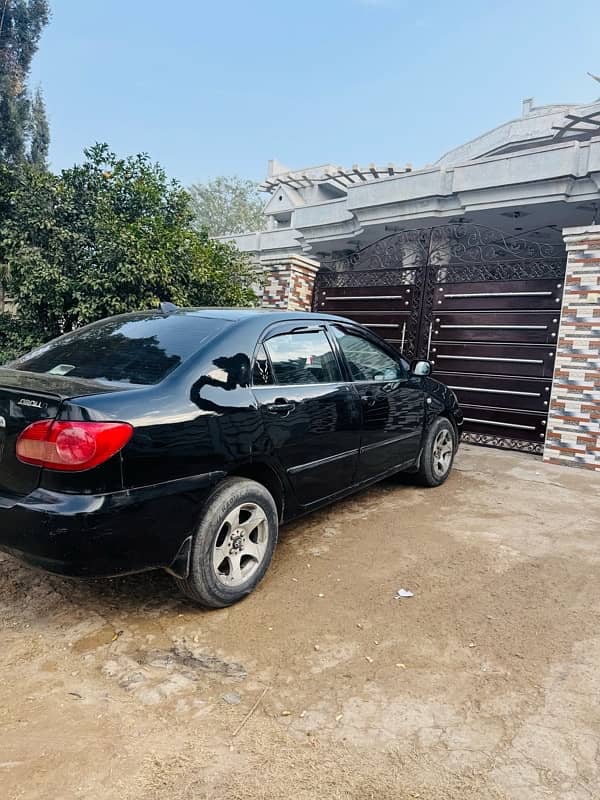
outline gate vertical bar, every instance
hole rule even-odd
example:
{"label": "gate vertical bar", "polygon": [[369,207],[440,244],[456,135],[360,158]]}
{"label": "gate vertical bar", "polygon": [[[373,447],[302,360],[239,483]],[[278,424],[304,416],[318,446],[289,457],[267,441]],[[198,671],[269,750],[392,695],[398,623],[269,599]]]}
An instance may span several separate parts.
{"label": "gate vertical bar", "polygon": [[434,289],[435,291],[435,277],[437,266],[432,263],[433,250],[432,249],[434,228],[430,228],[429,233],[425,262],[419,276],[421,287],[419,314],[419,325],[416,340],[416,347],[414,355],[415,359],[428,359],[429,355],[428,351],[430,340]]}

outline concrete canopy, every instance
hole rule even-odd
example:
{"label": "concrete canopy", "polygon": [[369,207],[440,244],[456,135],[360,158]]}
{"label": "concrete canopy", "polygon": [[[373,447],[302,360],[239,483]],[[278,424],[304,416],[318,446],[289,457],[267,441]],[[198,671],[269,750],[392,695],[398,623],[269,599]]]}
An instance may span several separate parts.
{"label": "concrete canopy", "polygon": [[[287,217],[267,204],[267,212],[277,221],[266,231],[233,237],[239,248],[258,257],[286,252],[304,253],[318,260],[328,259],[363,247],[396,230],[434,225],[450,221],[468,221],[497,228],[511,234],[532,235],[551,242],[559,238],[562,227],[590,224],[600,218],[600,101],[587,105],[566,104],[536,107],[527,99],[522,115],[445,154],[432,166],[414,170],[409,167],[399,171],[370,170],[368,178],[353,180],[358,171],[319,172],[319,167],[271,174],[268,187],[273,197],[282,195],[282,188],[289,189],[289,180],[296,181],[293,200],[287,195]],[[326,192],[328,183],[335,181],[335,196]],[[310,178],[305,186],[297,178],[300,174]]]}

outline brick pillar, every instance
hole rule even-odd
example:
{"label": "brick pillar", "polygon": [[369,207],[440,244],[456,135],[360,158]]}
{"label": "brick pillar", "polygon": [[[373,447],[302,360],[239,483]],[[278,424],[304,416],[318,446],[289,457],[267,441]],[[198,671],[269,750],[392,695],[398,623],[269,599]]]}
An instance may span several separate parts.
{"label": "brick pillar", "polygon": [[544,461],[600,471],[600,225],[564,229],[563,234],[568,254],[563,301],[544,453]]}
{"label": "brick pillar", "polygon": [[263,256],[260,261],[263,272],[264,286],[261,302],[261,306],[288,310],[305,311],[311,310],[315,276],[319,268],[319,262],[297,254],[288,254],[281,256]]}

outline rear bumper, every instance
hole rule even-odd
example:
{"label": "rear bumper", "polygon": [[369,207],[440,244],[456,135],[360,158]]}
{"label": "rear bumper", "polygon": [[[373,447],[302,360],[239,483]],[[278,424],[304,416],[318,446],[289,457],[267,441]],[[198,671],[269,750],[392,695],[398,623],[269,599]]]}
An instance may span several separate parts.
{"label": "rear bumper", "polygon": [[0,495],[0,549],[32,565],[54,573],[77,577],[105,577],[170,566],[186,538],[190,536],[198,522],[199,508],[208,491],[225,473],[213,472],[201,475],[137,489],[101,495],[84,495],[66,494],[39,489],[18,500]]}

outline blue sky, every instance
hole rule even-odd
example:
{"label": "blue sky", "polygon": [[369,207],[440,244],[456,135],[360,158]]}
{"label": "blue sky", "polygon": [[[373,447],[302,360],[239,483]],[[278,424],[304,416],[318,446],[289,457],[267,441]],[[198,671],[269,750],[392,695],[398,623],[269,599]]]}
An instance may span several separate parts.
{"label": "blue sky", "polygon": [[600,95],[600,86],[586,76],[586,70],[600,74],[600,0],[458,0],[449,3],[432,0],[220,0],[50,0],[54,12],[33,65],[32,82],[43,86],[51,124],[51,163],[56,170],[80,161],[83,148],[97,141],[106,141],[121,155],[145,151],[185,184],[227,173],[263,180],[268,159],[274,157],[294,168],[329,162],[341,165],[396,162],[424,166],[450,149],[519,114],[523,97],[533,96],[537,103],[590,102]]}

